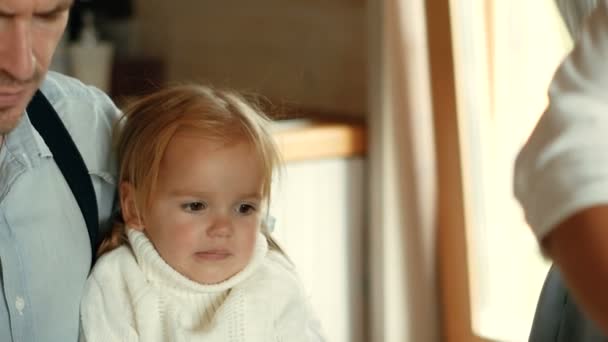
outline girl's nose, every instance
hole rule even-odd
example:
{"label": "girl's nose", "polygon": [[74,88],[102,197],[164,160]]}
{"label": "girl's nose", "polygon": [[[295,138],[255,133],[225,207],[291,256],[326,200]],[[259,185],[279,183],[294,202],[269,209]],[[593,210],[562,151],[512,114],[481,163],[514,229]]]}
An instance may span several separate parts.
{"label": "girl's nose", "polygon": [[208,237],[223,238],[227,238],[232,236],[233,232],[232,222],[231,222],[230,218],[223,216],[217,215],[214,220],[207,230]]}

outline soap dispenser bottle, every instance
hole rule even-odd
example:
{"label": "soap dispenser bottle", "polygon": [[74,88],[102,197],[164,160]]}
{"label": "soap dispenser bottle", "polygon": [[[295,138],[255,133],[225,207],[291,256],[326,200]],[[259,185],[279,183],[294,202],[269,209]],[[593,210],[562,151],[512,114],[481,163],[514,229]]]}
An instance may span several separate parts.
{"label": "soap dispenser bottle", "polygon": [[79,79],[86,84],[92,85],[107,93],[109,92],[111,79],[113,56],[113,47],[111,43],[107,41],[103,41],[99,39],[95,25],[94,16],[92,12],[88,11],[83,14],[83,26],[79,38],[76,42],[71,43],[69,47],[70,62],[71,68],[71,75]]}

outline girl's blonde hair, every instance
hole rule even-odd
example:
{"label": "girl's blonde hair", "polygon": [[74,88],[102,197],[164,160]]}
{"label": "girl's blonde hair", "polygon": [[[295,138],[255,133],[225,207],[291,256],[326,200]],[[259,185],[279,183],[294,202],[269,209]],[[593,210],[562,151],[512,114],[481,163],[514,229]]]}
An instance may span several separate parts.
{"label": "girl's blonde hair", "polygon": [[[139,215],[145,216],[151,198],[157,185],[160,165],[166,149],[173,136],[181,129],[195,129],[205,138],[229,144],[245,140],[251,144],[260,161],[263,173],[263,184],[262,195],[268,207],[273,173],[281,163],[279,151],[269,130],[270,120],[252,104],[236,93],[193,84],[187,84],[168,87],[138,99],[126,107],[123,117],[116,124],[114,141],[119,165],[119,183],[129,182],[135,190],[135,204]],[[111,232],[100,245],[98,256],[110,251],[127,242],[125,227],[121,217],[117,217]],[[272,238],[264,221],[262,231],[268,242],[270,248],[285,254]]]}

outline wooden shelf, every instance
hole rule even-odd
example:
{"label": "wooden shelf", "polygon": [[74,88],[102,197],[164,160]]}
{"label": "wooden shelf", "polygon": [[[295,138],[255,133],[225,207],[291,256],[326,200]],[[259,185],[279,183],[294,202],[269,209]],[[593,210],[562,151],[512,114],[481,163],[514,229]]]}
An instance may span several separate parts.
{"label": "wooden shelf", "polygon": [[365,124],[360,123],[311,121],[296,123],[289,128],[289,122],[283,123],[279,123],[278,126],[285,125],[285,128],[277,127],[274,133],[275,138],[280,148],[284,161],[289,162],[309,160],[358,157],[365,156],[367,151],[367,145]]}

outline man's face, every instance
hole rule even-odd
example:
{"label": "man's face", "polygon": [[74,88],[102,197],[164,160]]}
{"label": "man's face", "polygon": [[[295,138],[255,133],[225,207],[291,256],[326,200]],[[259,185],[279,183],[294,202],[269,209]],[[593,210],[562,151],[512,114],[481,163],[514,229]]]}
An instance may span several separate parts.
{"label": "man's face", "polygon": [[0,0],[0,134],[8,133],[17,125],[25,108],[48,70],[55,49],[65,29],[67,23],[69,10],[74,0]]}

